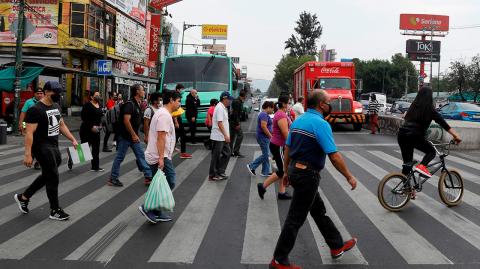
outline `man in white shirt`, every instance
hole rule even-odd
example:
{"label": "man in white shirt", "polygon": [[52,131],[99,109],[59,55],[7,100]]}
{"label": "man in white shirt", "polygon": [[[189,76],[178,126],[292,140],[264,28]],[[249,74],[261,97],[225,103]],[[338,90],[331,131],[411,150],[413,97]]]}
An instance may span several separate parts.
{"label": "man in white shirt", "polygon": [[[145,153],[145,158],[147,163],[152,171],[152,176],[154,176],[160,168],[164,172],[169,186],[172,191],[175,186],[175,169],[173,165],[172,158],[175,146],[175,126],[171,114],[179,108],[181,103],[181,98],[179,93],[172,91],[164,92],[163,101],[163,105],[153,116],[150,124],[148,144]],[[151,223],[172,221],[171,217],[161,212],[146,211],[143,205],[138,207],[140,211]]]}
{"label": "man in white shirt", "polygon": [[150,127],[150,123],[154,114],[158,111],[161,106],[162,108],[162,97],[160,93],[159,92],[155,92],[151,94],[150,94],[149,98],[150,106],[147,107],[144,112],[143,122],[144,122],[143,128],[144,134],[144,141],[147,145],[148,143],[149,131]]}
{"label": "man in white shirt", "polygon": [[303,103],[304,98],[302,97],[298,97],[297,102],[292,108],[295,113],[295,118],[297,118],[303,114],[304,114],[304,110]]}
{"label": "man in white shirt", "polygon": [[212,128],[210,138],[212,141],[212,155],[209,174],[209,180],[214,181],[225,180],[228,178],[225,173],[226,168],[228,164],[231,153],[229,144],[230,142],[230,130],[228,116],[228,107],[232,99],[233,99],[229,92],[225,91],[221,95],[218,103],[215,108],[212,119]]}

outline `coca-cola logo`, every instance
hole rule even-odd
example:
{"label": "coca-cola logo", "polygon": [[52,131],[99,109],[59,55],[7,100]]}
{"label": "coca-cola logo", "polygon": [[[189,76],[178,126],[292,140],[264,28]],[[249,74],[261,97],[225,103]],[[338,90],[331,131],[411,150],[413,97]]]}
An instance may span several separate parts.
{"label": "coca-cola logo", "polygon": [[332,67],[328,68],[326,67],[322,67],[321,69],[321,73],[332,74],[339,74],[340,72],[340,68],[338,67]]}

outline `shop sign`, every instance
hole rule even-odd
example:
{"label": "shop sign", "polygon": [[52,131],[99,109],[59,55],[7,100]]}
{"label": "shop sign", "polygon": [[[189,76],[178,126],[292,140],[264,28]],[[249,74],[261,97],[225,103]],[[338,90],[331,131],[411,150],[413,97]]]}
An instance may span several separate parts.
{"label": "shop sign", "polygon": [[[145,26],[146,15],[147,11],[147,0],[105,0],[109,3],[118,9],[126,14],[131,18]],[[119,14],[118,12],[117,15]]]}
{"label": "shop sign", "polygon": [[150,33],[149,59],[149,66],[151,67],[155,66],[158,59],[160,49],[159,45],[160,45],[159,39],[160,40],[161,19],[161,15],[159,14],[152,14],[151,18]]}
{"label": "shop sign", "polygon": [[[56,24],[58,20],[59,4],[59,0],[26,0],[27,4],[25,8],[25,16],[29,23],[35,26],[34,31],[24,40],[23,44],[35,44],[56,45],[58,41],[58,33]],[[0,43],[16,43],[16,38],[15,33],[11,31],[17,27],[13,24],[17,21],[18,11],[18,0],[2,0],[0,3]]]}
{"label": "shop sign", "polygon": [[116,19],[116,25],[115,54],[121,57],[126,58],[133,61],[138,63],[147,64],[146,43],[146,31],[145,27],[121,14],[117,12]]}

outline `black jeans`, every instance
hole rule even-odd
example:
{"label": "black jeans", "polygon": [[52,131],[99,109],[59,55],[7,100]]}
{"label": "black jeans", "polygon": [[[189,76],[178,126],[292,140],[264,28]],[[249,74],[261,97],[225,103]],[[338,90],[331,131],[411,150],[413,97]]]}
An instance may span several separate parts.
{"label": "black jeans", "polygon": [[225,173],[226,168],[228,164],[230,158],[231,152],[229,144],[228,144],[223,141],[218,141],[212,140],[212,155],[209,172],[209,175],[213,177],[214,176],[218,176],[221,174]]}
{"label": "black jeans", "polygon": [[108,143],[111,133],[108,129],[109,128],[104,128],[105,132],[105,134],[103,142],[103,149],[108,149],[109,147],[108,148]]}
{"label": "black jeans", "polygon": [[281,147],[276,145],[272,143],[270,143],[269,146],[270,151],[272,154],[273,159],[275,162],[277,167],[277,171],[275,172],[279,178],[282,178],[284,174],[284,154],[283,156],[284,151],[284,147]]}
{"label": "black jeans", "polygon": [[[403,162],[405,164],[413,161],[414,149],[422,151],[425,155],[420,163],[426,166],[435,158],[436,153],[434,147],[427,141],[425,137],[419,134],[413,132],[408,129],[404,128],[400,128],[398,135],[398,141],[401,151]],[[407,175],[411,172],[404,166],[402,170],[402,174]]]}
{"label": "black jeans", "polygon": [[237,131],[233,125],[230,129],[231,139],[231,144],[230,142],[232,153],[236,155],[240,154],[240,149],[243,138],[244,137],[242,129],[240,127]]}
{"label": "black jeans", "polygon": [[325,215],[326,211],[325,206],[318,192],[320,176],[319,172],[308,168],[304,170],[295,168],[293,161],[289,167],[288,172],[290,183],[294,190],[293,195],[288,214],[274,252],[274,257],[279,263],[288,264],[288,256],[294,246],[298,231],[305,221],[309,212],[316,224],[330,249],[337,249],[342,247],[344,243],[341,235],[329,217]]}
{"label": "black jeans", "polygon": [[193,121],[190,119],[188,119],[189,127],[190,137],[191,135],[190,140],[193,143],[197,142],[196,141],[196,121],[197,120]]}
{"label": "black jeans", "polygon": [[186,153],[186,138],[184,126],[181,117],[178,117],[177,120],[178,120],[179,128],[177,129],[175,129],[176,137],[176,144],[180,138],[181,148],[181,153]]}
{"label": "black jeans", "polygon": [[86,132],[80,132],[81,143],[87,143],[91,146],[92,150],[92,152],[91,169],[95,170],[99,169],[99,162],[100,142],[101,140],[100,133]]}
{"label": "black jeans", "polygon": [[23,194],[26,198],[30,199],[38,190],[45,186],[51,209],[55,210],[59,208],[58,189],[59,180],[58,167],[62,161],[60,152],[58,147],[52,146],[42,146],[38,148],[32,149],[32,153],[40,164],[41,166],[41,173],[25,191]]}

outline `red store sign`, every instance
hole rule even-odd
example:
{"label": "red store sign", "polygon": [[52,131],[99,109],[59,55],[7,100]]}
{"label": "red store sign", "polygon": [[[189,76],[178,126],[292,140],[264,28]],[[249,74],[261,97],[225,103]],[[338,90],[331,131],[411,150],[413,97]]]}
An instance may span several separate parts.
{"label": "red store sign", "polygon": [[152,62],[154,67],[157,61],[158,62],[159,53],[160,49],[160,39],[161,15],[159,14],[152,14],[151,17],[150,36],[149,57],[149,66],[152,67]]}
{"label": "red store sign", "polygon": [[442,31],[444,32],[449,31],[449,16],[440,15],[420,14],[400,14],[400,30],[409,30]]}

